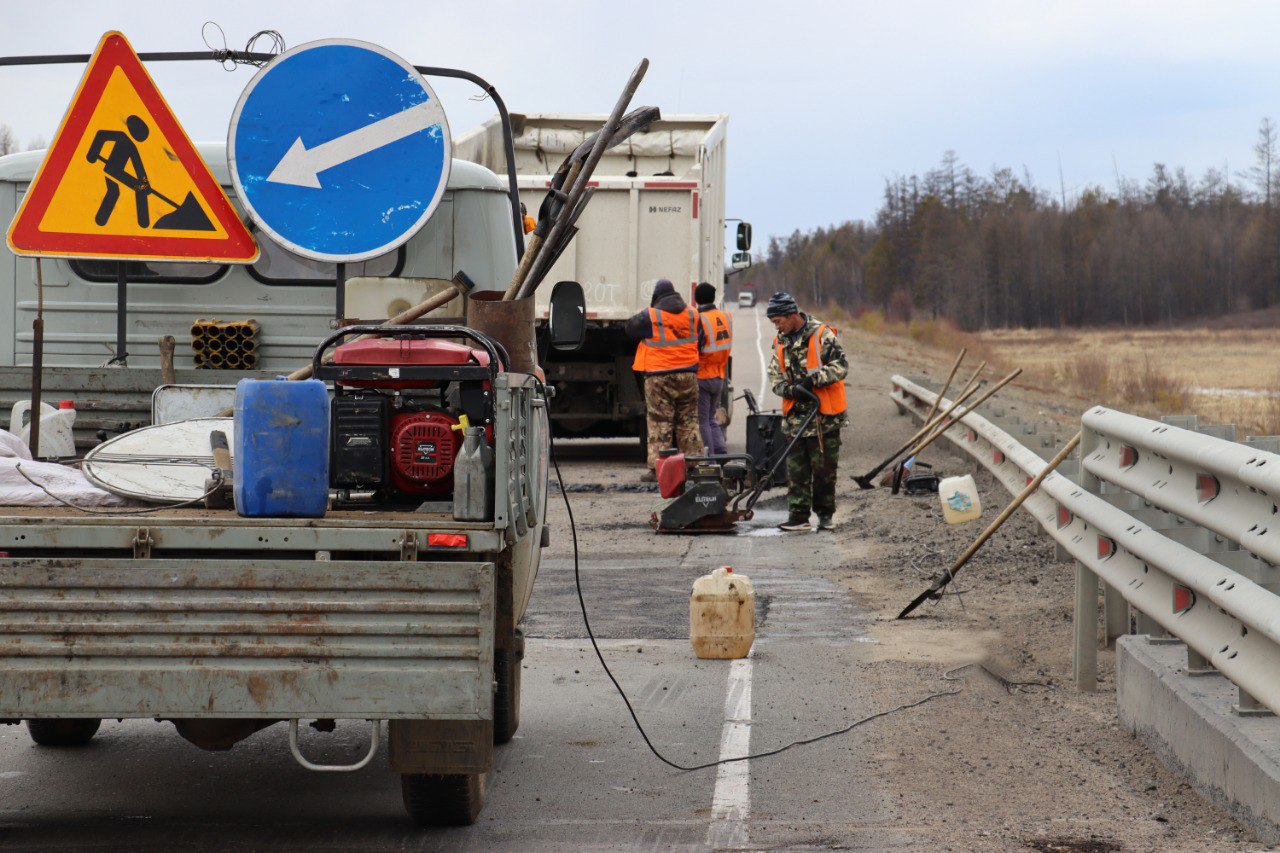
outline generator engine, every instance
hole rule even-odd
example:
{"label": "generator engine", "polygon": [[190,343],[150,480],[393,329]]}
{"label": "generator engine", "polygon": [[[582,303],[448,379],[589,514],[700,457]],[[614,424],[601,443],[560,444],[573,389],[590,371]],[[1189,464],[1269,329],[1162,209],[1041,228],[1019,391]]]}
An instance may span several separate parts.
{"label": "generator engine", "polygon": [[[451,495],[455,459],[462,444],[462,423],[490,427],[485,434],[492,443],[492,380],[501,362],[500,348],[490,339],[469,329],[442,326],[356,327],[345,329],[322,344],[313,367],[316,377],[334,379],[330,436],[330,487],[338,491],[340,502],[419,503],[423,500]],[[330,364],[320,364],[323,351],[341,338],[376,329],[379,336],[336,345]],[[478,346],[458,343],[444,338],[470,337]]]}
{"label": "generator engine", "polygon": [[397,414],[392,418],[390,432],[391,484],[400,492],[418,494],[433,494],[451,487],[453,464],[457,447],[456,430],[459,420],[445,411],[428,410]]}

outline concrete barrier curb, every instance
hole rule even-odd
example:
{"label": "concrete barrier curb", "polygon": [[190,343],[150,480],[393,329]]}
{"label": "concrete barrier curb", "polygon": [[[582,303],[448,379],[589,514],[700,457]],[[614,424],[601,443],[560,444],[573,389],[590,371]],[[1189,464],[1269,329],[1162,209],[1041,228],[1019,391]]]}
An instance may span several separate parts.
{"label": "concrete barrier curb", "polygon": [[1188,677],[1185,654],[1182,645],[1151,645],[1143,635],[1127,635],[1117,640],[1116,667],[1117,699],[1121,723],[1157,753],[1164,763],[1187,778],[1201,795],[1222,808],[1270,844],[1280,843],[1280,742],[1274,717],[1247,717],[1232,713],[1236,697],[1234,685],[1222,677]]}

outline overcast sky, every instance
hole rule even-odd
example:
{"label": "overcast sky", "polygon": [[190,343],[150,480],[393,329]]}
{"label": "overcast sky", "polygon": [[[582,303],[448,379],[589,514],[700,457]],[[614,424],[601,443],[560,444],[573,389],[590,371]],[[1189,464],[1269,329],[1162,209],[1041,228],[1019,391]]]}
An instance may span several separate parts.
{"label": "overcast sky", "polygon": [[[466,68],[493,82],[513,111],[606,112],[638,59],[648,56],[652,67],[634,103],[658,105],[665,112],[729,113],[728,215],[754,221],[760,250],[767,235],[874,216],[886,179],[934,167],[948,148],[979,173],[999,165],[1028,170],[1040,185],[1058,191],[1059,161],[1068,194],[1092,183],[1114,188],[1116,175],[1145,180],[1155,162],[1184,167],[1195,177],[1211,167],[1239,173],[1250,165],[1259,120],[1280,115],[1280,3],[1094,0],[843,3],[645,0],[637,3],[546,0],[451,2],[174,0],[3,0],[0,4],[0,55],[90,53],[105,30],[119,29],[139,51],[202,50],[201,25],[208,19],[222,25],[229,46],[240,48],[257,29],[279,29],[290,47],[325,37],[353,37],[381,44],[413,63]],[[149,70],[193,140],[224,139],[231,109],[253,70],[184,63],[152,65]],[[0,68],[0,122],[13,127],[21,143],[53,136],[83,68]],[[493,113],[469,85],[434,81],[457,135]]]}

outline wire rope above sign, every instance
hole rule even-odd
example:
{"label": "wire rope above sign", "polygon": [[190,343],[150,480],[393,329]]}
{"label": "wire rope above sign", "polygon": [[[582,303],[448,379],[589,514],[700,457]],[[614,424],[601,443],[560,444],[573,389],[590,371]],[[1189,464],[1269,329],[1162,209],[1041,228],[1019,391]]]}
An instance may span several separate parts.
{"label": "wire rope above sign", "polygon": [[334,263],[359,262],[385,254],[409,240],[433,214],[447,186],[453,147],[446,116],[431,86],[408,62],[381,47],[351,39],[329,39],[303,44],[276,57],[256,74],[239,98],[229,126],[227,151],[231,177],[239,198],[258,227],[290,251],[309,259]]}

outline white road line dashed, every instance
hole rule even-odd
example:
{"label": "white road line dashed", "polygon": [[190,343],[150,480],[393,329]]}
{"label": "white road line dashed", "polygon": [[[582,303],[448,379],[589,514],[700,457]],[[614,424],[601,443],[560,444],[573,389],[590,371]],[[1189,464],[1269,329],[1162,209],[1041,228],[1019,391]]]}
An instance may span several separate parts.
{"label": "white road line dashed", "polygon": [[[712,803],[712,817],[707,836],[707,844],[715,849],[747,847],[748,842],[748,822],[750,807],[750,761],[743,760],[719,765]],[[752,701],[752,660],[750,656],[733,661],[730,667],[727,684],[720,754],[720,760],[749,754]]]}
{"label": "white road line dashed", "polygon": [[764,342],[764,336],[761,328],[759,307],[753,308],[757,335],[756,343],[760,364],[760,370],[761,382],[758,397],[759,404],[763,407],[768,378],[766,361],[763,340]]}

